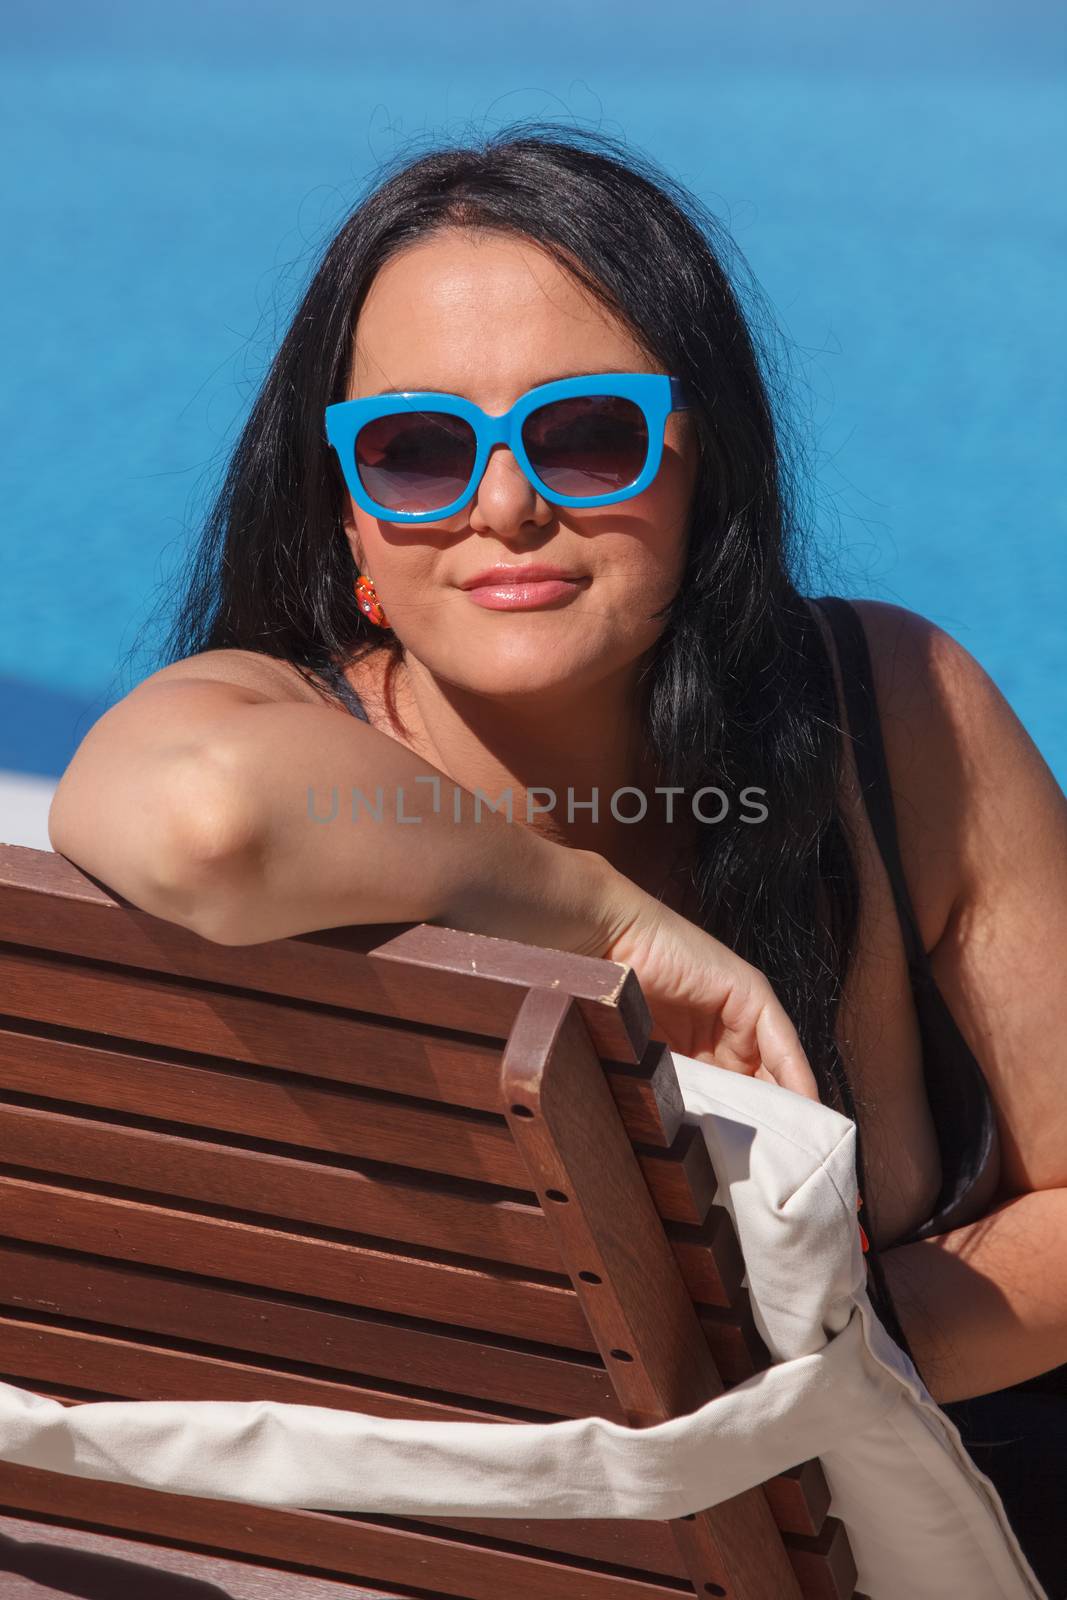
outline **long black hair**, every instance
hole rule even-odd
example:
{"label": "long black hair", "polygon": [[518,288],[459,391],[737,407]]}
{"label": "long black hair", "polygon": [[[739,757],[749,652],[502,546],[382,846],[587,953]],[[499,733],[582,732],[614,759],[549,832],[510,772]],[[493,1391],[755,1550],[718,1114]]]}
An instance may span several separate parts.
{"label": "long black hair", "polygon": [[[251,409],[194,555],[163,655],[167,662],[215,648],[242,648],[286,659],[313,680],[324,662],[375,650],[401,651],[396,635],[373,627],[356,607],[353,558],[342,526],[343,486],[324,435],[323,407],[344,398],[357,318],[375,274],[396,252],[446,226],[507,231],[537,243],[628,326],[662,369],[682,378],[689,391],[701,458],[691,509],[685,572],[645,671],[644,730],[666,785],[765,789],[768,818],[755,826],[744,811],[700,832],[693,882],[704,927],[766,974],[798,1029],[824,1101],[857,1121],[856,1106],[835,1035],[839,1003],[853,954],[859,911],[858,877],[839,797],[842,740],[832,668],[810,609],[801,594],[803,447],[786,422],[771,343],[780,337],[742,257],[719,222],[667,174],[607,135],[526,121],[474,142],[399,157],[349,215],[325,249]],[[872,1290],[884,1321],[907,1348],[873,1249]],[[866,1186],[857,1122],[857,1167],[861,1193]]]}

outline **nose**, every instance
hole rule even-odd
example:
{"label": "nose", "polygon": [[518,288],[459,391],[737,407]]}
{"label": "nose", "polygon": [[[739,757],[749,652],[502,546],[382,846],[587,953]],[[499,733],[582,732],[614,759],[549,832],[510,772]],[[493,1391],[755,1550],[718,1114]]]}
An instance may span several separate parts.
{"label": "nose", "polygon": [[474,531],[504,534],[513,533],[528,525],[541,527],[553,517],[553,507],[539,492],[526,475],[512,451],[506,445],[496,444],[490,451],[484,472],[469,509],[469,522]]}

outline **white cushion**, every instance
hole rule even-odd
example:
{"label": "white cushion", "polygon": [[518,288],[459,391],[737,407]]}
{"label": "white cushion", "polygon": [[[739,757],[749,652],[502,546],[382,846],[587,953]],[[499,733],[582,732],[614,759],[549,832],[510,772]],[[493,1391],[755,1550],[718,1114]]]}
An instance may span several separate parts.
{"label": "white cushion", "polygon": [[674,1055],[687,1120],[700,1126],[719,1178],[719,1200],[732,1214],[744,1256],[754,1318],[777,1364],[688,1415],[648,1429],[631,1429],[598,1417],[534,1424],[409,1421],[280,1402],[89,1402],[73,1408],[0,1382],[0,1458],[48,1470],[192,1495],[274,1506],[417,1516],[671,1519],[718,1503],[808,1458],[820,1456],[832,1492],[831,1513],[845,1522],[859,1570],[858,1588],[876,1600],[940,1600],[965,1593],[969,1600],[1047,1600],[1012,1533],[995,1487],[972,1463],[951,1420],[935,1405],[915,1369],[877,1321],[868,1299],[856,1218],[855,1129],[847,1118],[785,1090]]}

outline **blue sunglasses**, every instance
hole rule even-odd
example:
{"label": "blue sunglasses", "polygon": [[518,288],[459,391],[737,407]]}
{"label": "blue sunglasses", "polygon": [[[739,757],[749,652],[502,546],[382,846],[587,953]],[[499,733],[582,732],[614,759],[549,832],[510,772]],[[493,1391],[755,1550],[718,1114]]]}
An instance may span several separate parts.
{"label": "blue sunglasses", "polygon": [[331,404],[325,410],[326,432],[354,501],[373,516],[402,524],[446,518],[473,499],[494,445],[506,444],[537,491],[553,504],[578,507],[606,506],[637,495],[652,483],[661,465],[665,420],[672,411],[688,408],[681,380],[662,373],[582,375],[537,386],[523,395],[501,416],[491,416],[471,401],[452,394],[415,391],[385,394]]}

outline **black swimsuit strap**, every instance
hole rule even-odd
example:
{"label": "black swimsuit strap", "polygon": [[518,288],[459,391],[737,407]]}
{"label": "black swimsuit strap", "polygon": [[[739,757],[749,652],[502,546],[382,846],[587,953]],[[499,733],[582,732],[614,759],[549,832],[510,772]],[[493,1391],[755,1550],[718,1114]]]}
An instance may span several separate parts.
{"label": "black swimsuit strap", "polygon": [[857,612],[845,599],[824,596],[816,602],[827,616],[837,644],[847,718],[862,796],[889,879],[899,915],[908,964],[912,977],[922,984],[930,977],[929,959],[920,933],[902,863],[889,771],[878,715],[871,656],[863,624]]}

